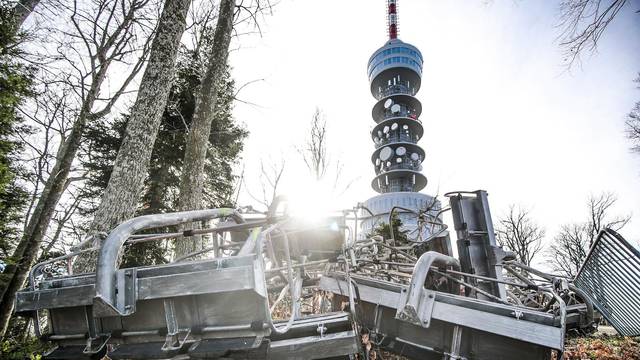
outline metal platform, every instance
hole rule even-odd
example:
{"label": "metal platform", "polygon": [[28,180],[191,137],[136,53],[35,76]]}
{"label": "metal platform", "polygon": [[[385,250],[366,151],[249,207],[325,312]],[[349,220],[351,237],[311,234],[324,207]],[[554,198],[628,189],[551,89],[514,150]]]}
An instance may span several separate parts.
{"label": "metal platform", "polygon": [[[382,347],[415,359],[441,359],[445,356],[473,359],[548,359],[551,355],[550,349],[563,350],[564,330],[560,323],[562,318],[542,312],[524,309],[461,296],[423,289],[420,296],[419,324],[402,318],[401,313],[404,308],[409,287],[383,281],[352,275],[354,290],[358,295],[358,304],[361,308],[359,322],[363,326],[375,337]],[[343,274],[333,274],[322,278],[320,287],[346,299],[348,286]]]}
{"label": "metal platform", "polygon": [[[450,193],[451,208],[458,240],[459,259],[452,257],[448,231],[439,219],[439,213],[420,212],[421,223],[434,225],[427,238],[400,240],[392,231],[389,240],[377,235],[358,239],[349,222],[358,226],[358,216],[350,219],[344,214],[311,223],[273,212],[249,221],[230,208],[144,216],[127,221],[114,229],[100,247],[96,273],[46,277],[43,269],[90,250],[84,250],[36,265],[29,275],[29,286],[17,295],[16,310],[19,315],[34,318],[37,335],[57,346],[44,359],[101,359],[105,354],[113,359],[319,359],[368,357],[360,340],[367,333],[372,345],[414,359],[514,359],[523,360],[550,359],[554,350],[561,355],[566,331],[588,332],[594,329],[594,305],[623,330],[636,331],[638,323],[631,306],[637,298],[619,298],[621,284],[636,285],[639,260],[633,249],[621,247],[620,238],[608,231],[601,235],[574,284],[567,280],[517,263],[512,255],[496,245],[485,191]],[[224,234],[211,246],[182,257],[169,264],[118,269],[119,257],[125,243],[183,238],[191,235]],[[138,232],[219,218],[216,227],[142,235]],[[321,299],[322,306],[303,315],[301,305],[303,296]],[[274,309],[286,310],[287,320],[274,320]],[[603,277],[612,279],[612,284],[597,286]]]}
{"label": "metal platform", "polygon": [[[31,272],[29,288],[17,294],[16,309],[18,314],[34,318],[38,331],[41,327],[40,312],[47,311],[48,332],[41,337],[55,343],[57,347],[44,357],[48,359],[77,359],[100,358],[106,354],[113,359],[165,359],[268,358],[272,359],[323,358],[348,355],[358,352],[359,344],[348,313],[335,313],[305,317],[298,314],[303,278],[300,266],[293,267],[292,259],[321,259],[341,249],[344,233],[335,226],[335,219],[309,227],[305,225],[292,226],[290,221],[280,221],[275,217],[249,223],[231,209],[208,210],[143,216],[124,223],[113,230],[100,249],[96,273],[65,276],[37,281],[38,271],[47,264],[36,265]],[[232,253],[217,258],[153,266],[117,269],[122,247],[141,230],[170,226],[214,218],[232,218],[236,223],[198,231],[202,233],[231,232],[248,235]],[[267,291],[267,277],[283,277],[293,300],[290,320],[283,322],[274,321],[271,315]],[[177,234],[155,235],[146,238],[163,239]],[[196,231],[190,230],[178,236],[194,236]],[[302,255],[314,251],[314,256]]]}

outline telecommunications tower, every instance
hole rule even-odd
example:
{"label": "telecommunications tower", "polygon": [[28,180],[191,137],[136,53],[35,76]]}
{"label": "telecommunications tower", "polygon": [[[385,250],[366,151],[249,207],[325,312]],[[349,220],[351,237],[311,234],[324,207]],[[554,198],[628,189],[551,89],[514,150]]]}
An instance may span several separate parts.
{"label": "telecommunications tower", "polygon": [[[425,132],[420,119],[422,108],[420,101],[415,97],[420,88],[423,62],[422,54],[416,47],[398,39],[398,0],[387,0],[387,13],[388,41],[371,56],[368,63],[368,75],[371,92],[376,101],[371,114],[376,124],[370,134],[375,147],[371,159],[375,174],[370,186],[380,194],[367,200],[364,204],[375,216],[369,217],[362,225],[365,234],[369,232],[379,223],[388,221],[388,215],[392,208],[401,207],[418,212],[430,206],[436,211],[439,204],[434,204],[434,197],[419,192],[427,186],[427,178],[422,173],[422,164],[425,159],[425,151],[417,144]],[[406,229],[411,230],[417,226],[417,220],[415,215],[399,209],[398,214]]]}

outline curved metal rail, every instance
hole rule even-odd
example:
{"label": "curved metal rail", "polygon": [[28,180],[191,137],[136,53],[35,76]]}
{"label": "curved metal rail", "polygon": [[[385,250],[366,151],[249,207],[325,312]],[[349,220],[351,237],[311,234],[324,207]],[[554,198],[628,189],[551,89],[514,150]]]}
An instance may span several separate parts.
{"label": "curved metal rail", "polygon": [[131,310],[117,304],[116,295],[115,273],[117,269],[122,247],[132,234],[141,230],[152,228],[177,225],[190,222],[208,220],[223,217],[230,217],[238,223],[245,222],[240,213],[232,209],[221,208],[223,209],[213,209],[141,216],[127,221],[121,224],[112,231],[102,245],[100,251],[96,271],[95,295],[93,304],[95,314],[102,316],[122,316],[130,314]]}

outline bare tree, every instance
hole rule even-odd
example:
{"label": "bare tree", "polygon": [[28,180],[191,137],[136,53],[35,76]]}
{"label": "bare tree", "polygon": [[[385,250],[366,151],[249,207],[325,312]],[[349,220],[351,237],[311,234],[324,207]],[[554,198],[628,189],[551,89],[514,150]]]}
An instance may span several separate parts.
{"label": "bare tree", "polygon": [[[580,55],[585,52],[590,53],[597,51],[598,43],[608,26],[623,9],[633,7],[636,14],[640,14],[640,9],[635,2],[624,0],[563,0],[560,5],[560,24],[561,32],[559,36],[560,45],[564,50],[564,62],[568,68],[580,60]],[[637,102],[629,114],[626,121],[627,137],[632,141],[632,150],[640,153],[640,102]],[[640,76],[636,81],[640,83]]]}
{"label": "bare tree", "polygon": [[311,126],[309,136],[303,148],[298,150],[302,157],[308,169],[317,181],[323,179],[327,172],[330,162],[327,153],[327,135],[326,120],[324,115],[320,109],[316,108],[311,121]]}
{"label": "bare tree", "polygon": [[564,61],[569,68],[577,61],[579,61],[580,55],[585,52],[594,53],[597,49],[598,43],[602,36],[608,26],[625,6],[631,1],[626,0],[565,0],[560,3],[560,22],[558,26],[562,29],[559,38],[560,45],[564,50]]}
{"label": "bare tree", "polygon": [[554,270],[566,276],[571,277],[576,276],[579,269],[586,257],[590,248],[596,239],[599,232],[607,228],[617,231],[623,228],[630,221],[630,215],[622,216],[612,216],[611,211],[617,200],[616,195],[607,191],[596,196],[592,195],[587,202],[589,213],[588,220],[582,223],[566,224],[562,226],[559,232],[554,238],[548,252],[550,264]]}
{"label": "bare tree", "polygon": [[278,162],[269,161],[266,165],[264,160],[261,160],[260,165],[261,172],[260,175],[260,181],[261,189],[260,196],[256,196],[247,188],[246,190],[248,195],[266,209],[269,209],[278,194],[280,183],[285,170],[286,164],[285,160],[283,159]]}
{"label": "bare tree", "polygon": [[[29,219],[41,194],[42,190],[51,174],[51,170],[56,158],[56,150],[65,140],[69,134],[69,128],[74,119],[73,110],[69,103],[69,96],[59,87],[54,84],[45,84],[38,95],[34,96],[33,106],[27,109],[19,109],[21,116],[37,130],[34,134],[30,131],[17,133],[21,142],[25,147],[20,160],[26,167],[29,174],[25,179],[27,183],[25,187],[29,190],[29,198],[24,218]],[[29,223],[25,222],[23,232]]]}
{"label": "bare tree", "polygon": [[332,180],[331,189],[334,196],[341,195],[349,189],[356,179],[351,179],[347,181],[343,181],[343,164],[339,159],[333,160],[328,147],[328,132],[326,119],[321,109],[316,108],[312,117],[308,135],[303,146],[297,149],[310,173],[316,181],[326,180],[330,176]]}
{"label": "bare tree", "polygon": [[587,224],[566,224],[561,226],[559,233],[555,236],[548,252],[550,264],[556,272],[569,277],[574,277],[577,273],[588,252],[589,244]]}
{"label": "bare tree", "polygon": [[[181,179],[180,194],[178,207],[183,210],[193,210],[202,208],[202,197],[204,185],[204,169],[212,122],[217,102],[218,95],[217,91],[219,79],[223,78],[232,34],[235,6],[235,0],[221,0],[216,27],[213,38],[213,43],[209,52],[207,67],[201,83],[201,87],[196,99],[196,105],[191,126],[188,133]],[[194,237],[175,242],[175,255],[179,256],[192,252],[200,247],[201,237]]]}
{"label": "bare tree", "polygon": [[[640,101],[638,101],[627,117],[626,123],[627,129],[627,137],[631,140],[632,144],[632,150],[640,154]],[[635,82],[640,84],[640,75],[636,78]]]}
{"label": "bare tree", "polygon": [[[186,26],[186,19],[191,0],[166,0],[162,14],[158,22],[157,31],[150,50],[149,61],[141,81],[136,101],[131,110],[124,137],[115,162],[112,173],[89,232],[106,232],[119,223],[132,217],[137,208],[147,174],[152,151],[173,80],[175,65],[181,38]],[[77,261],[75,265],[77,272],[89,271],[95,260],[95,256],[85,256],[82,261]],[[88,237],[94,239],[99,237]]]}
{"label": "bare tree", "polygon": [[[43,240],[39,257],[41,259],[46,258],[52,250],[57,249],[62,252],[68,247],[79,240],[79,234],[75,224],[73,218],[77,213],[81,204],[84,199],[80,191],[76,189],[67,192],[70,201],[59,204],[52,219],[52,224],[50,233]],[[73,240],[69,241],[66,237],[67,234],[74,234]],[[64,237],[66,241],[61,243]]]}
{"label": "bare tree", "polygon": [[604,192],[596,196],[594,195],[589,196],[588,205],[590,216],[590,220],[586,223],[586,227],[588,242],[588,246],[591,247],[601,231],[607,228],[617,231],[623,228],[631,220],[631,215],[619,216],[612,216],[610,213],[612,208],[617,201],[617,197],[614,193],[608,192]]}
{"label": "bare tree", "polygon": [[531,219],[529,210],[510,205],[508,214],[498,220],[496,228],[496,233],[499,244],[516,253],[517,259],[528,267],[536,256],[543,249],[542,242],[546,232],[536,223]]}
{"label": "bare tree", "polygon": [[[147,17],[141,12],[148,7],[147,0],[100,0],[88,4],[73,2],[57,2],[56,16],[69,15],[69,29],[61,30],[61,45],[56,47],[58,58],[67,62],[73,72],[59,77],[59,83],[66,84],[76,97],[77,111],[72,127],[59,145],[53,166],[32,211],[23,235],[12,256],[13,263],[6,269],[0,284],[0,336],[4,335],[11,315],[15,293],[23,286],[27,273],[37,258],[41,244],[59,201],[68,185],[69,176],[87,121],[94,121],[108,114],[120,96],[124,94],[142,66],[146,57],[146,43],[139,47],[138,39],[145,38],[144,31],[149,29],[142,24]],[[114,92],[106,94],[102,86],[109,73],[109,69],[115,64],[131,65],[131,72],[127,74]]]}

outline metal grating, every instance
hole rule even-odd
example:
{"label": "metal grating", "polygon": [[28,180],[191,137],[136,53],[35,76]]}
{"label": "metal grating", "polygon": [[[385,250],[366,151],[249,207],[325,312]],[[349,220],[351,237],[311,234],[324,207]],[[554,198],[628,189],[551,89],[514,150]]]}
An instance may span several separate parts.
{"label": "metal grating", "polygon": [[640,252],[631,245],[621,236],[611,229],[606,229],[600,232],[579,272],[575,279],[575,285],[587,293],[597,309],[621,335],[634,336],[640,335]]}

